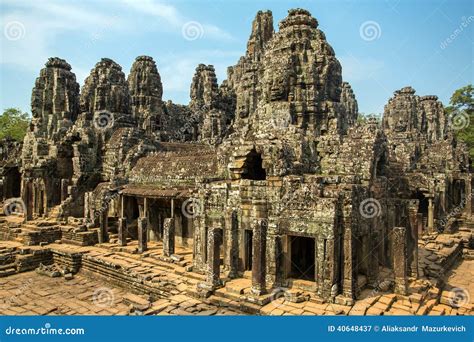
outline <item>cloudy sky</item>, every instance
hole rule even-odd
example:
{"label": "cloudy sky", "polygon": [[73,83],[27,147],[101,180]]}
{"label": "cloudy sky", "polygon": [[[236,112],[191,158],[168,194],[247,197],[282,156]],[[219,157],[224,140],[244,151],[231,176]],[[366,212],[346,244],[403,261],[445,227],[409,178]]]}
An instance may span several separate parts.
{"label": "cloudy sky", "polygon": [[195,67],[200,63],[215,65],[219,83],[226,78],[226,67],[235,64],[240,56],[244,54],[253,19],[257,11],[269,9],[273,12],[275,30],[290,8],[301,7],[310,11],[318,20],[320,29],[324,31],[343,67],[343,78],[351,83],[358,99],[360,111],[366,113],[382,113],[384,105],[395,90],[407,85],[413,86],[419,95],[436,94],[446,104],[454,90],[473,81],[474,8],[471,0],[389,0],[312,1],[200,0],[174,1],[156,0],[0,0],[1,45],[0,84],[0,108],[17,107],[29,112],[31,92],[35,80],[48,57],[57,56],[66,59],[71,65],[81,85],[95,63],[103,57],[109,57],[119,63],[127,75],[136,55],[151,55],[157,63],[164,87],[164,99],[184,104],[189,102],[189,88]]}

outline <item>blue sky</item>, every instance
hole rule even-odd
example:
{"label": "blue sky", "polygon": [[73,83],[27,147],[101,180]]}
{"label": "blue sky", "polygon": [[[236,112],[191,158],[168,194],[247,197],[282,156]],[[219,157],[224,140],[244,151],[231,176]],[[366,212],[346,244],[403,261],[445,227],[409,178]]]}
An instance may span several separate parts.
{"label": "blue sky", "polygon": [[[189,89],[195,68],[200,63],[213,64],[216,68],[219,83],[226,78],[226,67],[235,64],[240,56],[244,54],[253,19],[257,11],[269,9],[273,12],[275,30],[290,8],[300,7],[309,10],[319,23],[342,65],[344,79],[351,83],[359,103],[359,111],[366,113],[381,113],[385,104],[394,91],[406,85],[412,85],[419,95],[438,95],[445,105],[453,91],[473,81],[474,2],[470,0],[364,0],[308,1],[190,0],[186,1],[138,0],[84,0],[80,1],[42,0],[0,0],[1,37],[0,90],[0,108],[17,107],[29,112],[31,92],[35,79],[49,56],[56,56],[66,59],[71,65],[81,85],[95,63],[103,57],[109,57],[119,63],[127,75],[136,55],[150,55],[156,60],[162,79],[165,99],[184,104],[189,103]],[[183,34],[185,28],[190,28],[189,35]],[[192,36],[193,28],[197,29],[197,36]]]}

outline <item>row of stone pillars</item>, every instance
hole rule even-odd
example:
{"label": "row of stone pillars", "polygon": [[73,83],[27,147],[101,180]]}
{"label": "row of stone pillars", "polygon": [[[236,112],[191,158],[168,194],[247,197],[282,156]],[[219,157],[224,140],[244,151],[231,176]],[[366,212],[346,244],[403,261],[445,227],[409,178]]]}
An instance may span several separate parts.
{"label": "row of stone pillars", "polygon": [[[255,296],[259,296],[266,293],[266,247],[267,223],[267,219],[258,219],[253,228],[252,261],[252,282],[251,293]],[[207,240],[207,252],[206,275],[206,282],[198,285],[199,288],[204,289],[211,292],[222,285],[220,275],[220,247],[222,243],[223,231],[221,227],[214,227],[208,229]]]}
{"label": "row of stone pillars", "polygon": [[[174,218],[167,218],[164,220],[163,235],[163,254],[168,257],[175,253],[175,225]],[[147,245],[148,239],[147,240],[148,235],[147,231],[148,227],[148,222],[147,218],[143,217],[139,217],[137,220],[138,238],[138,249],[139,253],[143,253],[148,249]],[[119,218],[118,227],[118,239],[119,245],[123,246],[127,245],[127,217],[123,217]],[[102,220],[101,223],[101,237],[106,228],[103,229]]]}
{"label": "row of stone pillars", "polygon": [[[139,207],[141,216],[137,218],[138,248],[138,252],[142,253],[148,250],[148,213],[147,198],[144,198],[144,203],[142,208]],[[174,218],[165,218],[163,226],[163,254],[168,257],[175,253],[175,222]],[[123,215],[125,214],[124,205],[124,196],[121,197],[121,218],[119,218],[118,227],[118,240],[120,246],[127,246],[127,218]],[[174,202],[172,198],[171,203],[171,214],[174,210]],[[101,233],[103,229],[101,223]]]}

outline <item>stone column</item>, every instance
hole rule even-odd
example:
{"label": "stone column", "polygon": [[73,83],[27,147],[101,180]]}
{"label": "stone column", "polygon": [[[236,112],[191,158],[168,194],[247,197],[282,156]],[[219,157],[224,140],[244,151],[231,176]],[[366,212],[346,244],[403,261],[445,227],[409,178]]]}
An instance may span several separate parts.
{"label": "stone column", "polygon": [[434,209],[433,198],[431,197],[429,198],[428,199],[429,203],[428,208],[428,217],[427,228],[429,233],[433,233],[434,231]]}
{"label": "stone column", "polygon": [[342,292],[344,297],[346,297],[354,299],[356,296],[356,276],[355,278],[356,271],[354,263],[355,261],[355,247],[353,242],[352,229],[352,221],[349,216],[344,219],[344,226],[343,251],[344,264],[343,275],[343,287]]}
{"label": "stone column", "polygon": [[253,256],[252,261],[252,285],[251,290],[254,295],[259,296],[266,293],[266,243],[267,223],[266,219],[258,219],[253,229],[253,241],[252,252]]}
{"label": "stone column", "polygon": [[88,223],[92,223],[92,219],[93,219],[90,213],[89,206],[90,208],[89,192],[85,192],[84,195],[84,207],[83,205],[84,213],[84,217]]}
{"label": "stone column", "polygon": [[125,217],[120,217],[118,223],[118,241],[119,245],[124,246],[128,245],[127,244],[127,239],[126,241],[127,235],[127,218]]}
{"label": "stone column", "polygon": [[209,228],[208,234],[207,247],[207,261],[206,282],[207,286],[213,289],[221,285],[220,274],[220,247],[222,236],[222,228]]}
{"label": "stone column", "polygon": [[422,213],[418,213],[417,216],[417,224],[418,236],[422,236],[424,232],[423,221],[423,215]]}
{"label": "stone column", "polygon": [[471,216],[472,194],[471,181],[470,177],[466,177],[468,178],[465,178],[465,203],[464,212],[467,217],[468,218],[472,217]]}
{"label": "stone column", "polygon": [[61,202],[65,201],[68,196],[68,190],[69,180],[67,179],[61,179]]}
{"label": "stone column", "polygon": [[24,220],[27,221],[32,220],[32,216],[31,195],[32,197],[31,190],[31,182],[27,177],[26,179],[22,179],[21,184],[21,197],[25,206]]}
{"label": "stone column", "polygon": [[174,198],[171,198],[170,205],[170,217],[173,218],[174,216]]}
{"label": "stone column", "polygon": [[407,285],[407,275],[406,234],[406,227],[395,227],[392,232],[392,244],[393,262],[393,266],[395,278],[395,293],[399,294],[406,295],[408,290]]}
{"label": "stone column", "polygon": [[146,197],[144,197],[143,202],[143,216],[147,221],[148,224],[148,198]]}
{"label": "stone column", "polygon": [[104,207],[104,210],[100,213],[100,217],[99,219],[100,223],[99,236],[99,243],[104,243],[109,241],[108,230],[108,212],[106,207]]}
{"label": "stone column", "polygon": [[238,233],[238,216],[236,210],[232,210],[228,212],[226,219],[226,232],[227,234],[225,250],[226,250],[225,256],[225,260],[224,264],[228,267],[229,272],[228,277],[233,278],[237,277],[238,271],[239,254]]}
{"label": "stone column", "polygon": [[175,219],[173,218],[166,218],[164,219],[163,230],[163,254],[168,257],[175,253]]}
{"label": "stone column", "polygon": [[412,276],[418,278],[419,273],[418,272],[418,219],[417,215],[418,207],[418,201],[414,201],[409,204],[409,216],[411,240],[412,244],[411,257],[411,262],[410,267]]}
{"label": "stone column", "polygon": [[140,217],[136,220],[138,220],[138,252],[141,253],[145,252],[147,249],[147,219],[144,217]]}

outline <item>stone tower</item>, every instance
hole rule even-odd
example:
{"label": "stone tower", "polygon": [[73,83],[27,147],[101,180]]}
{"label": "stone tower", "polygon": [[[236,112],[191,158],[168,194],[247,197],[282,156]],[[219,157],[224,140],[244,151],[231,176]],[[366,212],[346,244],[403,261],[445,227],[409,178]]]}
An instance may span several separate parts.
{"label": "stone tower", "polygon": [[123,72],[121,66],[112,60],[104,57],[91,71],[90,75],[86,79],[81,91],[80,106],[81,114],[86,119],[93,120],[94,126],[98,129],[108,128],[122,126],[131,126],[135,124],[131,113],[129,89]]}
{"label": "stone tower", "polygon": [[138,56],[132,66],[128,78],[128,82],[131,100],[131,112],[139,127],[145,130],[148,135],[155,133],[161,129],[162,125],[161,121],[163,116],[164,106],[162,99],[163,89],[160,75],[155,62],[152,57],[146,56]]}
{"label": "stone tower", "polygon": [[196,127],[196,135],[197,139],[204,142],[213,143],[220,142],[226,131],[228,121],[225,113],[221,108],[221,95],[218,86],[214,67],[211,65],[200,64],[196,69],[192,82],[190,92],[191,101],[189,105],[194,114],[194,127]]}

